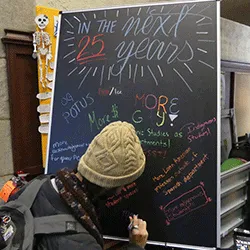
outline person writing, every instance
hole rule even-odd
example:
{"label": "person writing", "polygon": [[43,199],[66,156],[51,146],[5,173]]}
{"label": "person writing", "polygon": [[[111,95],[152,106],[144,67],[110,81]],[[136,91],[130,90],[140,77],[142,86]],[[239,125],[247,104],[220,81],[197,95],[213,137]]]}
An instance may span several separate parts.
{"label": "person writing", "polygon": [[[42,234],[36,237],[35,249],[40,250],[44,249],[55,250],[81,250],[100,250],[104,248],[101,226],[98,219],[99,209],[98,202],[119,191],[123,186],[131,183],[141,176],[144,170],[146,160],[139,139],[136,134],[135,128],[130,123],[118,121],[110,124],[103,129],[91,142],[86,152],[81,158],[75,171],[64,169],[60,170],[55,176],[51,176],[42,186],[35,200],[31,209],[34,217],[38,217],[62,214],[72,214],[77,220],[83,228],[83,232],[75,234]],[[146,222],[134,215],[130,220],[132,226],[129,235],[130,242],[126,249],[129,250],[139,250],[144,249],[147,241],[148,235]]]}

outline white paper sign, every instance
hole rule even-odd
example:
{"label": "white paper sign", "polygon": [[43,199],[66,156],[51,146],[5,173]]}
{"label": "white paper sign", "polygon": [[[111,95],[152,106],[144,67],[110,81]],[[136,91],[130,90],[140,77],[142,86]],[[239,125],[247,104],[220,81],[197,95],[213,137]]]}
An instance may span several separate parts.
{"label": "white paper sign", "polygon": [[44,100],[49,99],[52,97],[52,92],[43,92],[45,93],[40,93],[35,96],[40,100]]}
{"label": "white paper sign", "polygon": [[40,123],[49,123],[50,119],[50,114],[43,114],[45,115],[40,115],[39,117]]}
{"label": "white paper sign", "polygon": [[49,124],[43,124],[39,126],[38,131],[42,134],[48,134],[49,130]]}
{"label": "white paper sign", "polygon": [[43,105],[39,105],[37,108],[37,112],[42,113],[49,113],[50,111],[50,109],[51,105],[49,104],[41,104]]}

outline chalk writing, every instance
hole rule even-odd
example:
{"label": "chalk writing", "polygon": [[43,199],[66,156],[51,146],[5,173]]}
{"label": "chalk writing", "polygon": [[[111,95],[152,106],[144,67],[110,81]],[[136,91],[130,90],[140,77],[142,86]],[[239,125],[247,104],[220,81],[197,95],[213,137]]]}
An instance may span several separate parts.
{"label": "chalk writing", "polygon": [[113,114],[112,118],[117,119],[119,115],[118,108],[118,107],[115,103],[113,106],[112,104],[112,109],[111,113]]}
{"label": "chalk writing", "polygon": [[[144,120],[144,118],[141,113],[143,112],[139,109],[137,110],[135,110],[132,115],[132,120],[135,124],[139,124],[143,122]],[[157,111],[156,115],[159,119],[160,117],[159,121],[158,121],[155,123],[157,127],[161,127],[166,124],[166,117],[168,117],[165,112],[163,112]],[[171,122],[171,118],[169,118],[170,123]],[[171,125],[172,126],[173,126],[172,122]]]}
{"label": "chalk writing", "polygon": [[85,96],[87,97],[82,97],[81,100],[79,100],[75,101],[73,105],[65,112],[63,112],[62,116],[68,124],[72,121],[70,120],[77,118],[82,111],[84,109],[85,109],[90,106],[94,103],[94,99],[90,96],[90,93],[89,93]]}
{"label": "chalk writing", "polygon": [[192,134],[188,135],[187,140],[188,138],[189,143],[194,142],[192,141],[197,140],[203,137],[211,136],[211,132],[209,128],[206,128],[206,130],[201,132],[195,133],[197,134]]}
{"label": "chalk writing", "polygon": [[[174,177],[172,176],[170,177],[166,180],[162,182],[154,188],[154,191],[158,193],[162,188],[163,190],[163,188],[174,180]],[[154,180],[156,180],[155,178]]]}
{"label": "chalk writing", "polygon": [[159,131],[161,130],[155,131],[154,129],[148,128],[147,131],[149,137],[169,137],[169,133],[167,132]]}
{"label": "chalk writing", "polygon": [[182,173],[190,164],[190,162],[189,161],[185,161],[182,166],[180,166],[176,172],[175,171],[174,176],[175,178],[182,174]]}
{"label": "chalk writing", "polygon": [[177,181],[174,185],[173,187],[172,185],[172,187],[168,189],[163,191],[164,195],[167,195],[165,196],[172,194],[172,192],[177,190],[178,188],[182,186],[183,183],[179,181]]}
{"label": "chalk writing", "polygon": [[[59,141],[61,142],[57,142],[53,143],[53,146],[50,155],[50,160],[55,162],[60,161],[61,163],[73,161],[79,161],[81,157],[81,153],[80,155],[77,154],[77,150],[80,149],[83,151],[82,148],[87,148],[89,145],[89,143],[73,144],[71,144],[66,141]],[[67,153],[67,155],[61,155],[59,154],[64,154]]]}
{"label": "chalk writing", "polygon": [[105,96],[109,95],[110,90],[106,89],[99,88],[98,90],[98,94],[101,96]]}
{"label": "chalk writing", "polygon": [[189,146],[181,155],[173,159],[174,163],[177,164],[187,156],[187,155],[191,150],[191,149]]}
{"label": "chalk writing", "polygon": [[154,32],[153,35],[154,37],[158,32],[162,33],[159,35],[164,35],[168,37],[170,32],[174,29],[174,37],[177,37],[177,34],[179,26],[189,13],[194,14],[189,12],[195,7],[195,3],[193,6],[189,7],[188,5],[184,5],[181,10],[178,16],[177,17],[177,21],[172,25],[170,29],[167,28],[169,28],[168,24],[173,22],[171,22],[170,18],[172,17],[171,13],[162,13],[161,9],[161,13],[157,13],[155,9],[153,9],[149,11],[149,15],[145,20],[141,20],[140,17],[135,18],[132,15],[124,25],[122,29],[124,32],[124,36],[127,36],[128,34],[133,32],[133,35],[136,36],[140,34],[147,35],[152,31]]}
{"label": "chalk writing", "polygon": [[[177,190],[184,184],[191,180],[194,176],[197,171],[203,166],[208,159],[209,159],[207,154],[203,154],[203,155],[199,157],[198,153],[193,152],[189,146],[179,157],[173,158],[173,162],[166,167],[162,169],[162,173],[159,174],[152,177],[152,180],[157,183],[157,185],[154,189],[155,193],[163,192],[165,196],[166,195],[170,195]],[[191,171],[190,168],[189,168],[188,172],[184,170],[191,166],[192,166]],[[167,187],[167,186],[171,184],[171,187]],[[189,155],[189,159],[184,159],[188,157]],[[174,179],[176,181],[173,183]]]}
{"label": "chalk writing", "polygon": [[51,161],[58,162],[56,161],[60,161],[60,163],[68,162],[72,161],[76,161],[78,162],[80,160],[81,156],[79,155],[73,154],[75,155],[69,156],[54,156],[52,153],[51,155]]}
{"label": "chalk writing", "polygon": [[135,189],[131,191],[123,196],[125,199],[128,199],[139,191],[137,190],[139,189]]}
{"label": "chalk writing", "polygon": [[198,140],[204,137],[207,137],[212,135],[210,127],[215,123],[216,123],[216,119],[215,117],[211,118],[211,119],[200,123],[200,122],[195,123],[193,122],[187,123],[179,130],[187,133],[187,138],[189,142],[190,143],[196,140]]}
{"label": "chalk writing", "polygon": [[140,141],[142,145],[149,146],[154,146],[166,148],[170,148],[171,146],[171,139],[163,140],[153,140],[141,139]]}
{"label": "chalk writing", "polygon": [[140,110],[136,110],[132,115],[132,121],[136,124],[138,124],[142,122],[143,120],[142,116],[139,115],[143,112]]}
{"label": "chalk writing", "polygon": [[112,87],[110,91],[109,95],[121,95],[122,93],[122,91],[117,89],[113,87]]}
{"label": "chalk writing", "polygon": [[[189,146],[187,149],[183,151],[183,153],[173,159],[172,163],[167,166],[168,167],[162,168],[162,173],[157,176],[153,176],[152,180],[155,182],[161,181],[161,182],[157,184],[157,185],[154,189],[155,192],[158,193],[175,179],[176,178],[181,174],[182,174],[182,171],[190,164],[186,161],[184,162],[173,175],[169,175],[170,171],[176,166],[180,164],[180,162],[184,160],[191,151],[191,149]],[[166,191],[164,191],[165,195],[170,193],[172,192],[182,185],[182,183],[180,182],[178,182],[174,185],[177,187],[173,188],[173,187]]]}
{"label": "chalk writing", "polygon": [[84,33],[88,34],[90,30],[91,25],[91,21],[87,21],[89,22],[84,22],[79,24],[80,29],[79,27],[78,32],[78,34],[83,34]]}
{"label": "chalk writing", "polygon": [[[167,113],[166,106],[168,103],[169,98],[168,97],[164,95],[160,95],[158,98],[153,94],[146,94],[148,95],[143,94],[139,96],[140,95],[136,94],[135,99],[135,106],[136,106],[140,103],[142,107],[146,107],[148,110],[152,110],[157,108],[158,111],[162,111],[166,113]],[[169,108],[172,112],[172,106],[176,106],[177,104],[178,103],[173,103],[174,101],[178,101],[178,98],[172,98],[170,104],[171,104]],[[179,112],[179,110],[170,113],[174,114],[178,114]]]}
{"label": "chalk writing", "polygon": [[161,169],[163,170],[163,171],[165,175],[169,173],[168,172],[172,170],[175,165],[175,163],[171,163],[170,165],[169,163],[169,166]]}
{"label": "chalk writing", "polygon": [[98,32],[103,33],[113,33],[115,32],[114,28],[116,27],[117,21],[118,20],[112,21],[110,21],[106,19],[102,19],[104,20],[99,20],[96,22],[100,24],[99,25]]}
{"label": "chalk writing", "polygon": [[114,121],[118,119],[119,118],[119,114],[118,107],[115,103],[113,106],[112,104],[112,109],[110,114],[105,114],[101,117],[96,117],[96,115],[95,111],[92,111],[92,113],[88,113],[89,123],[91,132],[93,131],[93,127],[98,130],[99,130],[112,121]]}
{"label": "chalk writing", "polygon": [[166,217],[166,224],[169,225],[173,221],[187,215],[188,214],[204,206],[210,202],[211,202],[211,199],[207,197],[203,184],[201,184],[178,197],[170,202],[165,206],[160,206],[160,208],[164,213]]}
{"label": "chalk writing", "polygon": [[56,148],[66,145],[68,145],[67,141],[61,141],[57,142],[54,142],[52,146],[52,148]]}
{"label": "chalk writing", "polygon": [[[161,118],[155,122],[157,127],[161,127],[165,124],[166,120],[167,116],[170,121],[171,122],[179,116],[177,115],[180,111],[176,106],[178,106],[178,98],[173,98],[169,101],[168,97],[164,95],[160,95],[158,98],[153,94],[144,94],[140,95],[136,94],[135,99],[135,104],[136,108],[139,104],[142,108],[146,107],[145,108],[150,111],[155,110],[156,112],[156,117]],[[137,109],[132,115],[132,119],[134,123],[140,123],[144,120],[142,116],[140,116],[141,112],[143,112],[139,109]],[[166,113],[170,113],[169,117]],[[173,126],[173,124],[170,125]]]}
{"label": "chalk writing", "polygon": [[[115,64],[107,65],[103,65],[100,77],[100,86],[103,82],[104,71],[108,70],[108,80],[110,80],[111,75],[119,77],[119,83],[121,83],[122,77],[122,73],[128,68],[128,78],[133,80],[133,84],[137,82],[137,76],[143,78],[146,70],[151,76],[157,87],[159,85],[158,76],[164,77],[165,73],[162,67],[157,62],[155,68],[150,65],[145,65],[145,68],[137,63],[131,66],[130,59],[141,61],[161,61],[171,65],[177,61],[183,64],[191,75],[193,72],[192,68],[188,63],[192,61],[194,57],[194,51],[189,40],[190,37],[179,39],[178,35],[183,24],[188,17],[192,17],[194,25],[198,26],[203,25],[202,20],[212,20],[211,18],[200,13],[192,13],[191,11],[197,4],[190,6],[185,4],[176,14],[169,11],[166,13],[163,12],[164,6],[159,10],[149,7],[148,14],[144,19],[137,14],[141,12],[142,8],[139,8],[136,16],[131,16],[123,22],[118,30],[116,29],[119,19],[120,10],[116,10],[116,16],[117,20],[109,20],[105,13],[103,19],[91,21],[87,21],[86,16],[82,13],[85,20],[83,23],[79,18],[78,30],[78,34],[86,34],[80,39],[73,37],[67,37],[64,41],[71,41],[70,47],[72,44],[72,40],[79,40],[77,46],[77,50],[71,51],[72,55],[76,52],[77,55],[68,62],[70,63],[76,60],[81,65],[90,62],[107,60],[105,50],[105,34],[113,35],[117,32],[125,39],[119,42],[114,49],[116,54],[116,60]],[[184,76],[178,68],[171,68],[192,93],[192,89]],[[161,127],[165,124],[166,116],[164,113],[158,111],[156,116],[162,120],[157,122],[157,126]],[[205,61],[199,60],[199,63],[214,70],[214,67]],[[198,39],[199,42],[214,42],[214,40],[208,39]],[[90,31],[95,29],[96,36],[89,36]],[[91,67],[85,76],[83,81],[85,81],[91,70]],[[199,35],[209,33],[205,31],[195,33]],[[71,69],[69,75],[73,74],[77,68]],[[71,25],[74,30],[74,26],[66,19],[64,20]],[[97,19],[97,14],[93,13],[94,19]],[[75,32],[68,33],[74,36]],[[134,67],[133,73],[130,69]],[[198,22],[194,17],[199,18]],[[169,125],[174,126],[174,122]],[[129,8],[126,12],[129,13]]]}
{"label": "chalk writing", "polygon": [[[84,143],[75,145],[71,144],[67,144],[69,143],[65,141],[63,145],[60,145],[60,147],[53,147],[54,149],[51,150],[52,154],[55,154],[67,151],[76,152],[77,149],[79,148],[83,148],[88,146],[90,144],[88,143]],[[56,145],[56,143],[52,144],[55,145]],[[62,146],[67,146],[65,147],[61,147]]]}
{"label": "chalk writing", "polygon": [[157,117],[161,119],[160,120],[159,122],[156,122],[157,127],[162,127],[165,123],[166,117],[166,113],[164,112],[160,113],[160,111],[157,111]]}
{"label": "chalk writing", "polygon": [[[192,170],[185,176],[182,178],[183,174],[183,171],[190,165],[190,161],[186,161],[181,165],[183,166],[179,166],[177,171],[173,174],[174,178],[174,179],[179,178],[179,176],[183,179],[178,181],[171,187],[165,190],[163,190],[163,192],[165,195],[169,195],[171,194],[179,188],[185,183],[191,180],[196,172],[202,167],[208,158],[209,157],[205,154],[204,154],[202,159],[200,159],[198,163],[196,163]],[[198,156],[198,154],[193,152],[192,153],[192,163]],[[169,166],[172,167],[172,165]],[[165,171],[164,173],[167,171],[163,170]]]}
{"label": "chalk writing", "polygon": [[69,103],[72,102],[74,102],[74,100],[71,94],[69,93],[68,93],[62,98],[61,99],[61,103],[64,107],[65,106]]}
{"label": "chalk writing", "polygon": [[134,182],[122,188],[120,192],[108,198],[105,205],[109,208],[110,207],[116,206],[118,204],[124,199],[130,199],[130,197],[134,196],[138,191],[137,184]]}
{"label": "chalk writing", "polygon": [[166,150],[154,150],[146,149],[148,150],[144,150],[144,155],[145,153],[146,157],[150,157],[161,158],[165,159],[167,157],[168,151]]}
{"label": "chalk writing", "polygon": [[159,174],[161,175],[155,176],[153,177],[153,181],[158,181],[164,178],[166,176],[163,174]]}
{"label": "chalk writing", "polygon": [[[171,64],[177,60],[183,62],[188,62],[192,60],[194,56],[193,50],[187,39],[181,47],[177,44],[170,42],[161,41],[157,39],[144,38],[137,46],[135,41],[129,41],[131,42],[123,41],[119,43],[115,50],[117,53],[117,62],[120,66],[120,69],[116,72],[112,69],[112,76],[118,76],[122,72],[128,63],[129,59],[134,57],[135,59],[140,60],[145,59],[149,61],[154,60],[160,60],[167,55],[165,59],[167,64]],[[157,80],[155,85],[158,85]],[[152,74],[152,70],[150,73]]]}
{"label": "chalk writing", "polygon": [[122,90],[117,89],[119,88],[111,87],[110,90],[106,89],[99,88],[98,90],[98,94],[101,96],[107,96],[116,95],[120,95],[122,94]]}
{"label": "chalk writing", "polygon": [[105,47],[105,44],[103,39],[102,38],[103,34],[98,34],[92,38],[88,35],[86,35],[79,41],[78,46],[78,47],[80,50],[77,55],[76,57],[77,63],[78,61],[80,65],[85,64],[89,62],[95,61],[106,60],[104,51]]}
{"label": "chalk writing", "polygon": [[195,131],[199,130],[203,130],[210,125],[211,125],[216,122],[216,118],[214,116],[213,118],[207,121],[201,122],[202,123],[198,122],[197,123],[191,122],[186,124],[179,130],[183,130],[187,132],[187,134],[189,134]]}
{"label": "chalk writing", "polygon": [[160,16],[154,17],[151,15],[144,20],[140,20],[142,19],[139,17],[130,17],[124,25],[122,29],[123,32],[124,30],[124,34],[125,38],[129,33],[133,33],[130,31],[134,30],[133,35],[136,36],[140,33],[144,35],[149,35],[149,34],[153,29],[154,33],[153,36],[155,36],[160,30],[165,36],[169,36],[168,35],[164,28],[164,24],[170,19],[170,16],[166,17],[165,20]]}
{"label": "chalk writing", "polygon": [[196,172],[203,166],[208,159],[209,159],[207,154],[203,154],[203,158],[196,164],[195,165],[193,169],[183,178],[184,182],[187,182],[191,180]]}
{"label": "chalk writing", "polygon": [[183,138],[183,132],[179,132],[165,131],[157,130],[152,128],[148,128],[144,130],[136,130],[137,135],[141,138],[142,137],[146,137],[144,136],[151,137],[155,137],[157,138],[161,137],[166,138],[170,137],[179,138],[179,139]]}

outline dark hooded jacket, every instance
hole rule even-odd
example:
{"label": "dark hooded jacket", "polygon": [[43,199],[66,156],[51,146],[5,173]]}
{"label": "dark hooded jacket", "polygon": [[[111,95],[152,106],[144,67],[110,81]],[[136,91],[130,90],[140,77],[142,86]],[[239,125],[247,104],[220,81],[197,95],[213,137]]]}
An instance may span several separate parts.
{"label": "dark hooded jacket", "polygon": [[[40,235],[36,236],[35,243],[35,250],[102,250],[102,248],[97,242],[93,236],[86,230],[82,233],[70,234],[60,234]],[[31,210],[34,217],[38,217],[55,215],[60,214],[71,214],[70,210],[61,198],[52,185],[50,178],[42,185],[42,186],[34,202]],[[124,249],[131,250],[141,250],[144,248],[131,244]],[[20,192],[15,195],[11,200],[16,199]]]}

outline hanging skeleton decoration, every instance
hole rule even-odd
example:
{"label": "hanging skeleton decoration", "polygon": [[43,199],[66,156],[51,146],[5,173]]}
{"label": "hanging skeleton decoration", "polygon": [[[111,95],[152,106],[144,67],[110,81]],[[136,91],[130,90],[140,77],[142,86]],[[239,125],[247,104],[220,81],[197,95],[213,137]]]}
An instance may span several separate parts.
{"label": "hanging skeleton decoration", "polygon": [[[39,67],[40,73],[40,82],[44,88],[46,88],[48,83],[48,81],[52,81],[52,74],[48,73],[49,63],[49,62],[52,58],[51,48],[52,46],[50,39],[50,35],[46,32],[44,30],[47,26],[49,23],[49,18],[45,15],[43,14],[36,16],[35,21],[36,23],[39,28],[39,31],[35,32],[33,35],[33,48],[34,46],[33,54],[33,58],[38,58]],[[44,78],[43,65],[42,58],[44,58],[45,56],[45,76]]]}

